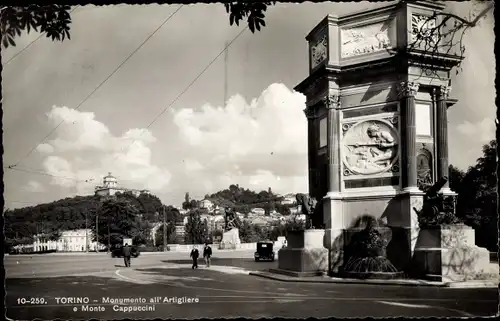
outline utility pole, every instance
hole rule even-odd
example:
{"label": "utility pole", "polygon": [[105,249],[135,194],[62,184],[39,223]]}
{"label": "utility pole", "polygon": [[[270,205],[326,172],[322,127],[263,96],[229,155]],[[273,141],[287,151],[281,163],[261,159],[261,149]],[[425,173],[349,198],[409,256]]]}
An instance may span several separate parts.
{"label": "utility pole", "polygon": [[108,215],[107,217],[107,223],[108,239],[108,248],[107,250],[108,254],[110,253],[110,249],[111,245],[110,240],[110,220]]}
{"label": "utility pole", "polygon": [[167,233],[166,216],[166,210],[165,206],[162,206],[163,214],[163,248],[165,253],[167,250]]}
{"label": "utility pole", "polygon": [[89,246],[88,245],[88,219],[87,210],[88,209],[84,208],[85,214],[85,252],[88,253]]}
{"label": "utility pole", "polygon": [[227,98],[228,100],[227,94],[228,96],[228,52],[229,42],[226,41],[225,44],[224,63],[224,100],[223,105],[224,107],[227,103]]}
{"label": "utility pole", "polygon": [[99,227],[99,219],[100,203],[96,212],[96,232],[95,230],[96,236],[96,253],[98,252],[99,244],[99,233],[98,235]]}

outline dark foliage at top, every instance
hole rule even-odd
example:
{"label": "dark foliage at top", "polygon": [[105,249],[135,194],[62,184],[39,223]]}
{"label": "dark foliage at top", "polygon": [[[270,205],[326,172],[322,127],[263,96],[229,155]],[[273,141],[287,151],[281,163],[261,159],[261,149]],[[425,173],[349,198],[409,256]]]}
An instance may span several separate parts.
{"label": "dark foliage at top", "polygon": [[14,38],[21,35],[22,31],[27,31],[28,33],[32,31],[39,32],[54,40],[62,41],[66,38],[70,39],[70,30],[71,18],[70,13],[71,7],[67,5],[50,4],[48,5],[37,5],[33,4],[26,7],[12,7],[10,6],[1,8],[0,23],[0,31],[2,39],[2,44],[5,48],[11,46],[15,46],[15,42]]}

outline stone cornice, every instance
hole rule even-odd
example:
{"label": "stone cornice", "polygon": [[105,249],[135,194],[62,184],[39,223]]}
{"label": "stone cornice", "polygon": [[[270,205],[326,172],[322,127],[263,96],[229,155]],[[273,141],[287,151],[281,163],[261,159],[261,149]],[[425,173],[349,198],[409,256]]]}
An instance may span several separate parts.
{"label": "stone cornice", "polygon": [[306,107],[303,111],[305,114],[307,118],[308,119],[312,119],[316,118],[316,113],[315,108],[310,107]]}
{"label": "stone cornice", "polygon": [[403,98],[415,97],[417,95],[419,88],[420,84],[416,82],[403,81],[398,84],[397,88],[398,92],[398,96],[400,99]]}

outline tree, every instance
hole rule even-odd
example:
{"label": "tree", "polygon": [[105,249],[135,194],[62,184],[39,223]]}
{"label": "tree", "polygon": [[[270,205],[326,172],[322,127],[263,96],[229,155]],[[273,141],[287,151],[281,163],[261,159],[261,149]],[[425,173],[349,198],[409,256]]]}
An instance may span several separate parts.
{"label": "tree", "polygon": [[467,225],[474,227],[476,231],[476,244],[487,248],[491,251],[497,251],[498,247],[498,231],[497,224],[498,220],[497,209],[497,163],[496,156],[497,144],[496,140],[492,140],[487,144],[483,146],[483,155],[477,159],[476,164],[468,169],[462,179],[457,189],[458,196],[457,205],[457,216],[463,219]]}
{"label": "tree", "polygon": [[425,63],[425,67],[423,67],[423,73],[429,76],[434,76],[439,77],[438,70],[440,70],[440,58],[447,55],[457,55],[460,59],[457,65],[456,73],[458,74],[461,70],[461,63],[465,53],[465,46],[463,43],[464,35],[471,29],[479,25],[480,21],[493,11],[494,5],[493,1],[488,2],[474,3],[474,9],[469,13],[469,17],[463,17],[447,12],[437,12],[418,23],[418,27],[412,31],[413,39],[407,48],[400,48],[400,53],[404,55],[410,54]]}
{"label": "tree", "polygon": [[449,169],[449,186],[451,190],[457,193],[459,193],[459,188],[460,190],[461,183],[465,175],[464,171],[461,170],[457,168],[450,164]]}
{"label": "tree", "polygon": [[[167,224],[167,242],[168,244],[172,244],[176,243],[176,231],[175,226],[176,225],[168,223],[170,224]],[[164,225],[161,225],[158,229],[155,236],[155,242],[156,246],[163,246],[163,235]]]}
{"label": "tree", "polygon": [[250,243],[255,242],[255,239],[257,239],[257,236],[254,229],[250,223],[246,220],[244,220],[240,226],[239,229],[239,236],[242,243]]}
{"label": "tree", "polygon": [[66,37],[70,40],[70,30],[71,18],[70,13],[71,7],[67,5],[60,5],[56,4],[42,5],[31,4],[25,7],[19,7],[7,6],[1,7],[0,22],[0,32],[2,39],[2,44],[4,48],[11,46],[15,46],[15,37],[20,36],[22,31],[27,31],[28,33],[32,31],[39,32],[54,40],[63,41]]}
{"label": "tree", "polygon": [[190,208],[191,201],[190,196],[188,191],[186,194],[185,192],[185,199],[183,203],[182,204],[182,208],[185,210],[191,209]]}
{"label": "tree", "polygon": [[193,210],[189,212],[187,223],[185,226],[185,240],[186,244],[201,244],[205,241],[204,239],[204,235],[206,227],[202,221],[198,210]]}
{"label": "tree", "polygon": [[261,26],[264,27],[265,25],[265,17],[264,13],[267,9],[268,6],[276,5],[276,1],[262,2],[245,2],[233,1],[225,4],[226,10],[229,14],[230,25],[235,24],[239,26],[239,22],[245,18],[247,18],[247,23],[250,30],[253,34],[256,30],[261,31]]}
{"label": "tree", "polygon": [[[99,224],[97,232],[101,244],[114,246],[112,245],[122,244],[124,237],[131,238],[136,238],[136,241],[140,242],[144,241],[141,237],[143,228],[142,227],[138,215],[137,217],[138,211],[128,200],[116,198],[107,199],[103,204],[99,216]],[[93,222],[93,225],[95,229],[95,222]]]}

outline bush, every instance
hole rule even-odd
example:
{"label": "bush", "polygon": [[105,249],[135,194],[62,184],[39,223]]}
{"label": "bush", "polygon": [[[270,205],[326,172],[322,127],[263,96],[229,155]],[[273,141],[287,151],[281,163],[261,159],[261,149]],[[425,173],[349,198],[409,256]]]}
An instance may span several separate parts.
{"label": "bush", "polygon": [[387,242],[376,228],[378,224],[375,219],[366,220],[366,227],[361,231],[354,235],[347,252],[349,253],[349,258],[344,267],[344,271],[349,272],[396,272],[397,270],[391,262],[386,257],[386,252]]}

